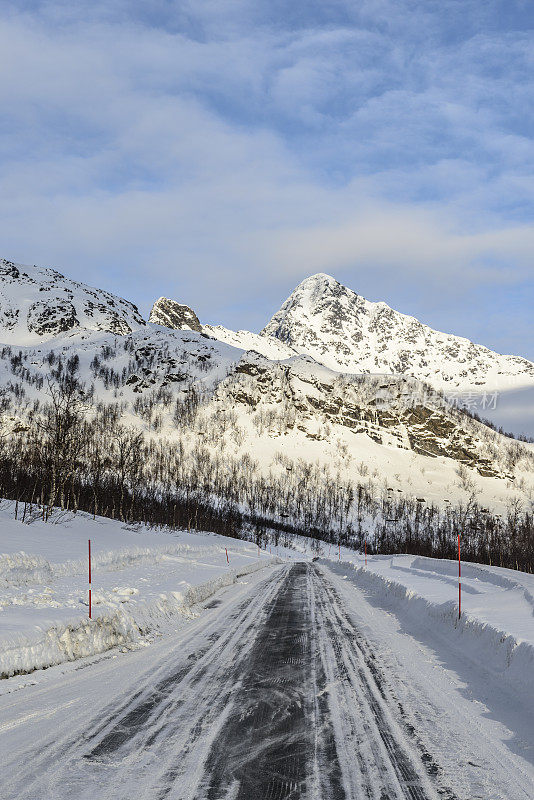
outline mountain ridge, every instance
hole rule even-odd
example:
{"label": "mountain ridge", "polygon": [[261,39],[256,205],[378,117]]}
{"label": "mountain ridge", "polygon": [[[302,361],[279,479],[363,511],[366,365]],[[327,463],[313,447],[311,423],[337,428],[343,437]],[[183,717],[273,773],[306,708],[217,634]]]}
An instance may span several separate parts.
{"label": "mountain ridge", "polygon": [[338,371],[411,375],[441,390],[464,391],[502,390],[524,385],[534,385],[534,363],[519,356],[502,355],[462,337],[437,331],[413,317],[394,310],[383,301],[371,302],[325,273],[318,273],[305,279],[298,285],[263,329],[260,335],[278,339],[300,352],[305,352],[327,366]]}
{"label": "mountain ridge", "polygon": [[[534,386],[534,363],[518,356],[502,355],[462,337],[437,331],[413,317],[394,310],[383,301],[371,302],[325,273],[317,273],[301,281],[260,333],[233,331],[219,325],[202,325],[191,307],[163,296],[154,303],[148,322],[177,330],[194,330],[237,348],[255,351],[270,359],[281,360],[303,353],[339,373],[412,376],[447,394],[496,392]],[[74,331],[103,331],[123,335],[148,326],[135,305],[113,294],[70,279],[55,269],[25,266],[2,258],[0,262],[0,340],[8,344],[32,344]]]}

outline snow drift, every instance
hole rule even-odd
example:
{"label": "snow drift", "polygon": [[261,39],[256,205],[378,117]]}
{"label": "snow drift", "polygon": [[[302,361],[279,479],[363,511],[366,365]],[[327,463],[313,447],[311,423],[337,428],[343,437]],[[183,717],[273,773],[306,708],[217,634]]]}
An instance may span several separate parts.
{"label": "snow drift", "polygon": [[[167,622],[177,615],[184,617],[191,616],[195,605],[204,601],[221,589],[234,583],[241,577],[275,563],[276,558],[268,561],[260,561],[231,570],[213,579],[187,589],[185,593],[172,591],[161,595],[157,600],[127,607],[120,607],[113,613],[101,613],[97,611],[94,619],[75,619],[63,624],[54,624],[45,630],[37,629],[33,632],[14,636],[10,642],[0,642],[0,677],[4,678],[98,654],[118,646],[138,642],[149,633],[161,630]],[[98,593],[95,598],[97,610],[100,603]]]}
{"label": "snow drift", "polygon": [[[416,626],[431,622],[434,634],[441,636],[446,644],[453,643],[466,655],[494,676],[507,682],[512,688],[532,697],[534,693],[534,596],[524,583],[534,580],[534,576],[518,573],[515,581],[508,570],[490,569],[471,564],[462,564],[462,591],[470,598],[480,594],[490,598],[490,592],[475,588],[475,582],[490,584],[500,590],[501,604],[509,612],[509,624],[502,625],[503,617],[493,610],[494,602],[486,601],[486,611],[481,611],[478,603],[474,612],[464,611],[459,619],[457,599],[441,599],[457,590],[457,580],[453,577],[458,565],[447,560],[407,557],[383,558],[378,562],[379,575],[375,560],[371,558],[368,567],[347,561],[335,562],[323,560],[331,570],[372,594],[379,605],[388,607],[399,617]],[[440,582],[444,589],[431,597],[425,583],[430,572]],[[404,568],[393,562],[401,558],[412,565]],[[399,570],[401,578],[395,580],[390,574]]]}

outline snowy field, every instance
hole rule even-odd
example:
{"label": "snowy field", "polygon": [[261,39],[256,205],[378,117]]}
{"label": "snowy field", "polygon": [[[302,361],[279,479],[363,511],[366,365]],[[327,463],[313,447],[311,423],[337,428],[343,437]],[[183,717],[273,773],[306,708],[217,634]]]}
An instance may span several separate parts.
{"label": "snowy field", "polygon": [[[92,655],[117,646],[127,647],[150,642],[171,619],[193,617],[192,607],[241,576],[271,563],[276,556],[249,543],[208,533],[168,532],[127,526],[115,521],[79,513],[75,515],[58,513],[47,523],[37,520],[28,525],[14,519],[14,505],[4,503],[5,510],[0,511],[0,674],[5,677]],[[88,619],[88,539],[92,542],[92,621]]]}

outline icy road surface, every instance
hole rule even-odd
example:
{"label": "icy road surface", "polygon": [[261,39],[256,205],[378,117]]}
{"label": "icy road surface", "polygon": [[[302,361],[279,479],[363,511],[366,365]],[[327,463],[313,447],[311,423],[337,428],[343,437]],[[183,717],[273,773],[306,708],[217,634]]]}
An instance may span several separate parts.
{"label": "icy road surface", "polygon": [[456,674],[443,666],[433,649],[401,631],[395,617],[369,604],[363,592],[322,566],[304,562],[285,565],[249,576],[208,602],[196,620],[148,648],[125,654],[109,654],[81,663],[55,667],[25,678],[18,689],[0,696],[0,744],[5,761],[0,780],[1,800],[125,799],[176,800],[277,800],[297,798],[383,800],[530,800],[534,797],[533,766],[521,750],[521,708],[513,709],[513,697],[500,697],[498,687],[490,687],[497,705],[501,701],[517,724],[513,746],[513,733],[470,696]]}

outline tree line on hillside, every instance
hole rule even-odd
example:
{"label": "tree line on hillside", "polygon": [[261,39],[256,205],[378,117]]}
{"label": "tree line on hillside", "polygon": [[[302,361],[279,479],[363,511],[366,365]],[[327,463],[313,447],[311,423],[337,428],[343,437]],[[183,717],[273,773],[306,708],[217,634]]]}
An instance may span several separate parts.
{"label": "tree line on hillside", "polygon": [[[473,497],[466,504],[450,505],[444,510],[421,499],[407,497],[365,478],[365,470],[354,482],[332,474],[328,467],[278,454],[275,467],[266,475],[250,455],[233,457],[198,443],[189,450],[180,438],[172,442],[145,434],[137,427],[124,425],[121,403],[98,403],[76,378],[77,364],[70,360],[64,369],[52,373],[46,388],[47,402],[27,405],[23,418],[10,431],[4,427],[0,441],[0,496],[17,502],[17,515],[24,521],[49,518],[54,508],[79,510],[128,522],[182,529],[209,530],[229,536],[279,543],[281,537],[297,534],[362,550],[365,543],[369,553],[408,553],[445,558],[455,558],[458,533],[462,539],[462,552],[464,559],[533,572],[534,565],[534,523],[532,513],[515,501],[501,517],[481,508]],[[193,391],[174,405],[174,422],[178,431],[190,425],[202,399]],[[220,418],[220,425],[233,425],[231,410]]]}

